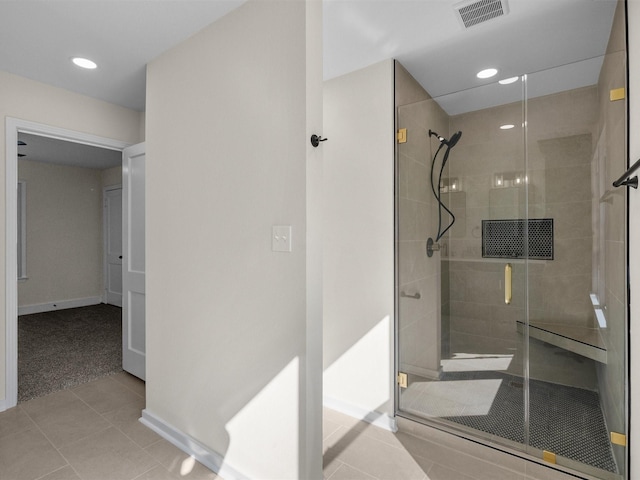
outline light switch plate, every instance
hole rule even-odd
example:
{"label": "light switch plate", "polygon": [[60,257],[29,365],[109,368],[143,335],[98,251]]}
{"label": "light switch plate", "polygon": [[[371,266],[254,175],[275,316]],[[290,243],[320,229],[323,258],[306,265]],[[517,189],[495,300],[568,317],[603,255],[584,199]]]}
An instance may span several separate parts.
{"label": "light switch plate", "polygon": [[292,232],[292,226],[272,226],[272,250],[279,252],[292,252],[292,244],[291,240]]}

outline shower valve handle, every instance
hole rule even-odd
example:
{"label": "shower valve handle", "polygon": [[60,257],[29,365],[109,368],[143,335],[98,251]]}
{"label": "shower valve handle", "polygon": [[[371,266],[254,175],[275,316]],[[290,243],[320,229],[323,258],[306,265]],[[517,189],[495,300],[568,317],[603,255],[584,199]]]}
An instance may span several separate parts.
{"label": "shower valve handle", "polygon": [[426,251],[427,251],[427,255],[428,257],[432,257],[434,252],[440,250],[440,244],[434,242],[432,238],[430,237],[427,242]]}

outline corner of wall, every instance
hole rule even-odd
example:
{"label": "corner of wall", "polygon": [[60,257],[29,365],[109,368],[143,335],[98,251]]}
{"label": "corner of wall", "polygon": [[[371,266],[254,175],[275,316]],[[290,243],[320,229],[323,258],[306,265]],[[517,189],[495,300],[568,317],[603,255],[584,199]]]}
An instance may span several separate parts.
{"label": "corner of wall", "polygon": [[140,112],[139,117],[140,117],[139,124],[139,143],[141,143],[145,141],[146,135],[146,111],[142,111],[144,112]]}

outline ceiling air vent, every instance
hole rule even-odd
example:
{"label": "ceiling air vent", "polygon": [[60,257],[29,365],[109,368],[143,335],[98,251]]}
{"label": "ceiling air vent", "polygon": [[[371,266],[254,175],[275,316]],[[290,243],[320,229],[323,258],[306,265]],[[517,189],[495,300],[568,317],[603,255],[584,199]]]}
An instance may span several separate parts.
{"label": "ceiling air vent", "polygon": [[508,10],[507,0],[479,0],[475,1],[467,1],[453,5],[458,14],[459,19],[465,28],[469,28],[473,26],[507,14]]}

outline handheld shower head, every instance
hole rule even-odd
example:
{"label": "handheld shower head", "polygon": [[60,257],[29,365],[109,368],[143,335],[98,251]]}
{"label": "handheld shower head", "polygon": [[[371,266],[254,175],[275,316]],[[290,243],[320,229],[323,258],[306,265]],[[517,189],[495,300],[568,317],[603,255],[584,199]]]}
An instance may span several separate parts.
{"label": "handheld shower head", "polygon": [[443,142],[446,143],[449,148],[453,148],[457,143],[461,137],[463,132],[459,131],[452,135],[448,142]]}
{"label": "handheld shower head", "polygon": [[441,144],[445,145],[449,148],[453,148],[457,143],[462,135],[461,131],[454,133],[449,140],[441,136],[437,133],[429,129],[429,136],[434,136],[438,139]]}
{"label": "handheld shower head", "polygon": [[[440,143],[433,157],[431,165],[431,173],[430,178],[432,191],[438,203],[438,232],[436,236],[436,242],[452,227],[455,221],[455,216],[451,210],[441,201],[441,191],[439,187],[441,183],[442,177],[449,155],[450,151],[458,142],[462,135],[461,131],[454,133],[449,140],[430,130],[429,131],[429,137],[434,136],[438,139]],[[434,169],[437,157],[444,146],[446,146],[442,159],[438,179],[438,189],[434,183]],[[442,231],[442,212],[443,208],[448,213],[451,218],[449,225]]]}

